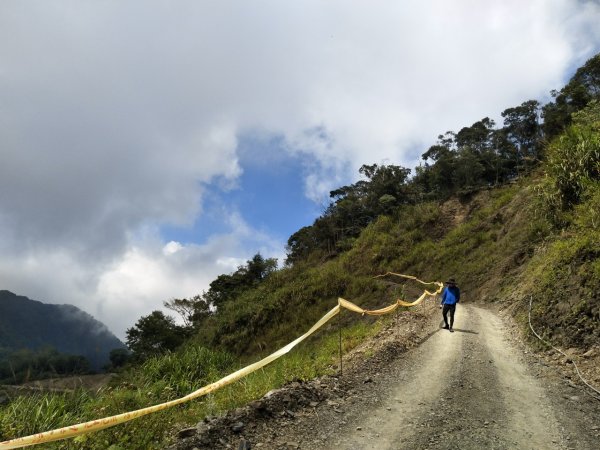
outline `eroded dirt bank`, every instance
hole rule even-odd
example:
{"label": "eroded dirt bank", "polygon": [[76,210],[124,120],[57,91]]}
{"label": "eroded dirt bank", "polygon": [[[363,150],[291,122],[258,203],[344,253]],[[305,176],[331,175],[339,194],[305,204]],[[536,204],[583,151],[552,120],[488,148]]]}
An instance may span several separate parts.
{"label": "eroded dirt bank", "polygon": [[181,450],[210,448],[321,449],[597,449],[600,441],[600,403],[584,393],[575,385],[566,383],[557,369],[541,360],[518,341],[513,328],[492,311],[471,305],[460,305],[457,312],[454,334],[440,328],[439,312],[430,307],[403,315],[396,325],[380,335],[375,348],[362,349],[349,357],[349,366],[342,377],[328,377],[308,383],[294,383],[224,417],[202,422],[182,435],[189,435],[171,448]]}

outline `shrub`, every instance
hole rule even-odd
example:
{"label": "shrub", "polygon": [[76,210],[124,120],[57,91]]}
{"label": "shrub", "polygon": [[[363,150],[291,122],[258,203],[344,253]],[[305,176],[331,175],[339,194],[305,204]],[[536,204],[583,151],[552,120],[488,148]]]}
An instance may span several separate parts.
{"label": "shrub", "polygon": [[570,127],[557,139],[550,145],[546,165],[546,179],[536,187],[545,208],[543,212],[550,221],[559,226],[564,226],[569,220],[567,213],[580,202],[586,190],[600,182],[600,134],[590,127],[576,124]]}

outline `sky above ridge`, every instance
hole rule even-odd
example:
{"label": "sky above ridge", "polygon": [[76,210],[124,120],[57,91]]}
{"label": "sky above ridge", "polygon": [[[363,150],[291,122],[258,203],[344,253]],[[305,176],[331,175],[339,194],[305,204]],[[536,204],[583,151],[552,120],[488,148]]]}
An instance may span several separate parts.
{"label": "sky above ridge", "polygon": [[0,6],[0,287],[48,303],[73,303],[107,324],[120,338],[143,315],[160,308],[164,300],[199,295],[218,274],[231,272],[257,252],[284,261],[286,239],[299,228],[311,224],[326,206],[330,189],[357,181],[361,164],[397,164],[412,168],[440,133],[459,129],[487,116],[501,123],[500,111],[531,99],[548,102],[550,90],[562,87],[577,68],[600,50],[600,4],[595,1],[557,0],[456,1],[452,0],[388,1],[233,1],[77,0],[65,1],[3,0]]}

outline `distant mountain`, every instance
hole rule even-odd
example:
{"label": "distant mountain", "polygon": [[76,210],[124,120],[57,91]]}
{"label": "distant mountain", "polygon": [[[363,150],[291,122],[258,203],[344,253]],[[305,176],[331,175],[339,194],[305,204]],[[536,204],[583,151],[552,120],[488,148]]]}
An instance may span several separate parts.
{"label": "distant mountain", "polygon": [[125,348],[124,344],[103,324],[87,313],[72,305],[45,304],[28,298],[24,296],[19,296],[7,290],[0,290],[0,348],[4,352],[25,349],[36,350],[52,347],[61,353],[84,356],[89,362],[92,369],[98,370],[108,363],[110,351],[116,348]]}

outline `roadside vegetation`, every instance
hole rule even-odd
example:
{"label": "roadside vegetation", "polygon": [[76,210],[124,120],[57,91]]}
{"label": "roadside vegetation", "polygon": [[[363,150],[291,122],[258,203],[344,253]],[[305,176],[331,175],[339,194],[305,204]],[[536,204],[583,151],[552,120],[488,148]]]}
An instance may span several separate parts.
{"label": "roadside vegetation", "polygon": [[[502,128],[487,117],[457,132],[445,132],[423,155],[423,163],[412,177],[409,170],[398,166],[362,165],[363,181],[331,191],[331,205],[313,224],[294,233],[288,241],[288,256],[283,268],[277,268],[277,262],[258,254],[231,274],[223,274],[213,281],[207,291],[189,299],[170,299],[164,305],[181,317],[181,324],[159,311],[139,319],[127,334],[133,357],[111,385],[96,393],[47,394],[16,397],[0,408],[0,434],[5,440],[164,402],[184,395],[274,351],[304,332],[342,297],[368,308],[386,305],[398,297],[413,298],[422,288],[372,277],[389,271],[413,274],[424,280],[458,279],[465,301],[502,302],[524,321],[530,297],[535,299],[535,320],[544,335],[557,344],[586,348],[600,339],[600,54],[579,69],[565,88],[553,93],[555,101],[543,106],[532,100],[504,111]],[[332,324],[288,355],[260,371],[205,398],[107,430],[45,446],[58,449],[98,449],[163,448],[174,431],[255,399],[293,379],[307,379],[337,371],[338,343],[337,324]],[[342,320],[345,352],[376,333],[379,323],[347,313]]]}
{"label": "roadside vegetation", "polygon": [[[139,366],[132,367],[123,373],[118,381],[95,393],[79,390],[70,393],[36,394],[19,396],[3,407],[0,422],[3,438],[28,435],[141,408],[181,397],[236,370],[245,364],[241,360],[226,352],[210,350],[188,343],[176,352],[151,357]],[[310,339],[306,344],[261,370],[204,398],[112,428],[67,440],[46,444],[43,448],[62,449],[160,449],[181,428],[196,423],[204,417],[216,415],[245,404],[292,380],[305,380],[337,372],[339,356],[337,327]],[[356,323],[343,328],[343,351],[347,352],[380,330],[380,325],[368,326],[364,323]]]}

